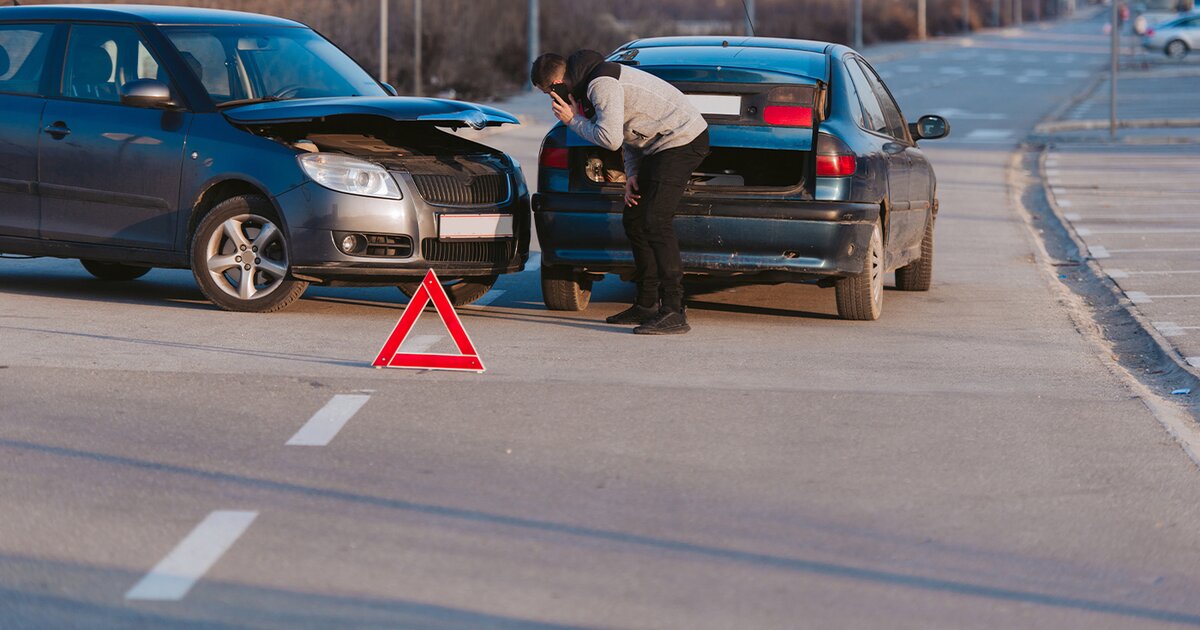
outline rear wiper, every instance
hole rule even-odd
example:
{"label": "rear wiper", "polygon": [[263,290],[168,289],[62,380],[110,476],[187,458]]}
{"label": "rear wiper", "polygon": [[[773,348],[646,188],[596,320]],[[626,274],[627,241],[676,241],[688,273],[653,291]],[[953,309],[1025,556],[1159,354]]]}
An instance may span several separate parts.
{"label": "rear wiper", "polygon": [[267,102],[272,102],[286,100],[290,99],[286,97],[270,96],[266,96],[262,97],[258,97],[238,99],[227,101],[217,104],[217,108],[221,109],[249,104]]}

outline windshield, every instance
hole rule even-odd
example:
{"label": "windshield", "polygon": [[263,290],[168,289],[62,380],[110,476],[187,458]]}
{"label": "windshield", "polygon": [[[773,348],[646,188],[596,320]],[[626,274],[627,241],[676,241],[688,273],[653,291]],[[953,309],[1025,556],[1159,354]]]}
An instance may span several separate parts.
{"label": "windshield", "polygon": [[165,27],[161,29],[175,46],[215,103],[232,105],[236,102],[302,98],[360,96],[386,96],[384,89],[353,60],[331,43],[310,29],[293,27],[233,26],[206,26],[202,27]]}

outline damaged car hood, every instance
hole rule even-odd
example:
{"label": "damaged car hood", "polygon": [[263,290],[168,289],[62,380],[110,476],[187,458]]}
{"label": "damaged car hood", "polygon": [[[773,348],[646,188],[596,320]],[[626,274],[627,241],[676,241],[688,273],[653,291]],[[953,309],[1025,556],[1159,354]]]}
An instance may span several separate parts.
{"label": "damaged car hood", "polygon": [[338,116],[377,116],[400,122],[426,122],[443,127],[470,127],[477,129],[504,124],[520,124],[518,119],[510,113],[488,106],[458,101],[431,98],[382,96],[378,97],[342,97],[293,99],[249,104],[231,108],[223,112],[230,121],[240,124],[269,124],[303,122]]}

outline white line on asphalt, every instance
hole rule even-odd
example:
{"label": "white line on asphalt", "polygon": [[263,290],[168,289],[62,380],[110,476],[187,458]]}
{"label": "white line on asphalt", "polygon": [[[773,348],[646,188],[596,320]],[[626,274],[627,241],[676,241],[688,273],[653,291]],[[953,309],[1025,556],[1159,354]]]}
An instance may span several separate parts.
{"label": "white line on asphalt", "polygon": [[434,345],[442,339],[444,335],[418,335],[405,340],[400,348],[406,353],[420,353],[428,351]]}
{"label": "white line on asphalt", "polygon": [[259,514],[255,511],[233,511],[219,510],[211,513],[199,524],[165,557],[133,587],[126,593],[125,598],[131,600],[164,601],[177,601],[183,598],[200,578],[210,569],[247,529]]}
{"label": "white line on asphalt", "polygon": [[1114,235],[1127,234],[1177,234],[1200,233],[1200,229],[1182,228],[1139,229],[1107,229],[1093,230],[1086,228],[1081,228],[1077,230],[1083,236],[1085,231],[1089,234],[1110,234]]}
{"label": "white line on asphalt", "polygon": [[[1062,208],[1068,208],[1073,206],[1072,202],[1067,199],[1057,199],[1057,204]],[[1075,216],[1080,216],[1076,214]]]}
{"label": "white line on asphalt", "polygon": [[1196,252],[1200,252],[1200,248],[1148,248],[1146,249],[1122,249],[1106,250],[1108,254],[1119,253],[1173,253]]}
{"label": "white line on asphalt", "polygon": [[309,420],[286,444],[293,446],[326,446],[337,435],[344,426],[361,408],[371,397],[367,395],[343,395],[336,395],[321,409],[312,416]]}
{"label": "white line on asphalt", "polygon": [[1082,220],[1082,216],[1078,213],[1065,213],[1064,216],[1068,221],[1075,222]]}
{"label": "white line on asphalt", "polygon": [[1046,176],[1051,179],[1056,179],[1060,176],[1061,172],[1055,168],[1049,168],[1049,165],[1047,163],[1047,168],[1045,172]]}
{"label": "white line on asphalt", "polygon": [[1190,365],[1194,367],[1200,368],[1200,356],[1195,357],[1187,357],[1186,362]]}
{"label": "white line on asphalt", "polygon": [[1089,245],[1088,249],[1093,259],[1102,259],[1110,257],[1110,253],[1105,247],[1101,246],[1093,246]]}
{"label": "white line on asphalt", "polygon": [[1193,299],[1200,298],[1200,294],[1176,294],[1172,295],[1160,295],[1146,296],[1148,301],[1156,299]]}
{"label": "white line on asphalt", "polygon": [[475,306],[487,306],[503,295],[506,292],[503,290],[491,290],[472,304]]}
{"label": "white line on asphalt", "polygon": [[1066,195],[1066,191],[1064,188],[1052,186],[1051,191],[1056,198],[1061,197]]}
{"label": "white line on asphalt", "polygon": [[1105,269],[1105,271],[1110,278],[1117,279],[1127,278],[1130,274],[1125,271],[1120,269]]}
{"label": "white line on asphalt", "polygon": [[1079,236],[1084,237],[1088,236],[1092,234],[1091,230],[1087,228],[1076,228],[1076,232]]}
{"label": "white line on asphalt", "polygon": [[1152,325],[1165,337],[1172,337],[1185,335],[1186,333],[1179,325],[1173,322],[1152,322]]}
{"label": "white line on asphalt", "polygon": [[528,271],[538,269],[540,268],[541,256],[540,252],[531,252],[523,271]]}
{"label": "white line on asphalt", "polygon": [[1086,71],[1074,70],[1067,72],[1067,78],[1086,78],[1090,76],[1090,73]]}
{"label": "white line on asphalt", "polygon": [[1127,291],[1126,295],[1134,305],[1148,303],[1153,301],[1146,293],[1137,291]]}
{"label": "white line on asphalt", "polygon": [[1124,272],[1130,275],[1161,275],[1184,274],[1200,274],[1200,270],[1158,270],[1154,271],[1132,271]]}

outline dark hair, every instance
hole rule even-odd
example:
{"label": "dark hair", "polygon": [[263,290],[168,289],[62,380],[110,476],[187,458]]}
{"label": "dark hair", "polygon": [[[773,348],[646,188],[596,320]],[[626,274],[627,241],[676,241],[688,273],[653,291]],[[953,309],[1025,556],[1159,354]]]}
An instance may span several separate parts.
{"label": "dark hair", "polygon": [[553,75],[566,69],[566,59],[557,53],[547,53],[538,57],[532,65],[530,76],[531,83],[536,87],[540,88],[547,85],[551,79]]}

